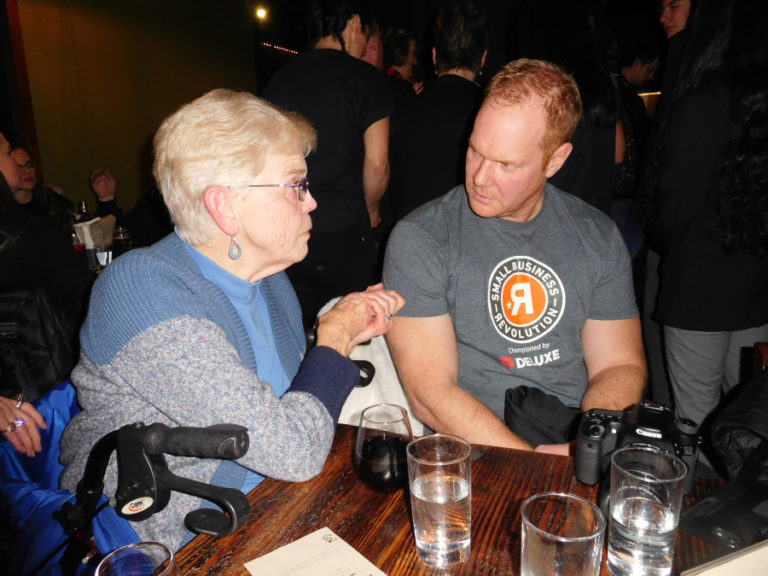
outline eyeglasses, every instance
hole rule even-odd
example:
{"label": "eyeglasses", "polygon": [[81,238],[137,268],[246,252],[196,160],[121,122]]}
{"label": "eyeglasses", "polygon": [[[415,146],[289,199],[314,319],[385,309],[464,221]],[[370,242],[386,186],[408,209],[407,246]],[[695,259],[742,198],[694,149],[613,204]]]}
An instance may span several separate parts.
{"label": "eyeglasses", "polygon": [[264,184],[248,185],[245,187],[254,188],[279,187],[280,188],[292,188],[296,189],[298,200],[303,203],[309,190],[309,183],[307,178],[302,178],[298,183],[292,184]]}
{"label": "eyeglasses", "polygon": [[33,169],[35,166],[34,162],[30,161],[27,162],[22,164],[18,164],[19,169]]}

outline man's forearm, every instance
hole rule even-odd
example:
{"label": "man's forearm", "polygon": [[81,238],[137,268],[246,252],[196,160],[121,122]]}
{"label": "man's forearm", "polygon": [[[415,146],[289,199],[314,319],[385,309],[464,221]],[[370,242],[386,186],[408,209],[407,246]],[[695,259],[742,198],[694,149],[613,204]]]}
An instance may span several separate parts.
{"label": "man's forearm", "polygon": [[411,403],[416,405],[417,416],[428,426],[437,432],[456,434],[475,444],[480,444],[527,450],[532,449],[531,445],[515,434],[491,411],[473,396],[456,385],[440,389],[442,390],[427,404],[414,397]]}
{"label": "man's forearm", "polygon": [[458,353],[452,318],[447,314],[433,317],[396,317],[387,338],[392,357],[414,413],[424,423],[437,432],[451,433],[462,437],[473,443],[523,449],[532,449],[529,445],[510,431],[494,413],[457,383],[458,373]]}
{"label": "man's forearm", "polygon": [[390,171],[388,162],[383,162],[377,163],[366,161],[364,165],[363,176],[363,183],[365,199],[368,211],[371,212],[378,209],[389,182]]}
{"label": "man's forearm", "polygon": [[607,368],[591,378],[588,388],[582,399],[582,410],[586,411],[593,408],[613,410],[624,410],[630,406],[641,401],[647,378],[647,372],[644,366],[633,364],[628,364]]}

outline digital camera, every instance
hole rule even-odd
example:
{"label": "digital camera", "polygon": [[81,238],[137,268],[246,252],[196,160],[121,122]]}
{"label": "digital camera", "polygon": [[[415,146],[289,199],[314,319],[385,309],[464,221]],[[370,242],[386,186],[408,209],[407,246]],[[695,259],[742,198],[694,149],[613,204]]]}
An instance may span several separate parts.
{"label": "digital camera", "polygon": [[646,400],[625,411],[616,411],[593,409],[584,414],[578,431],[574,466],[576,479],[585,484],[594,485],[610,472],[610,457],[614,451],[627,445],[654,446],[674,454],[684,461],[688,470],[685,482],[685,494],[689,493],[692,488],[699,447],[701,440],[697,433],[697,424],[687,419],[676,419],[670,408]]}

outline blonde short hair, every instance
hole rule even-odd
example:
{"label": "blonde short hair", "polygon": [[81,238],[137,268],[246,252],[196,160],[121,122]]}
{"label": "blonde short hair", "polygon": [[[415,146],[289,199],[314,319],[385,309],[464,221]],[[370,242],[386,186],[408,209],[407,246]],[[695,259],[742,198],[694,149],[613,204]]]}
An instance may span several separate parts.
{"label": "blonde short hair", "polygon": [[558,147],[571,139],[582,114],[582,104],[578,87],[573,77],[554,64],[545,61],[528,59],[519,59],[508,63],[492,78],[486,89],[486,99],[493,98],[502,104],[519,105],[533,98],[541,101],[547,116],[547,126],[541,144],[545,165]]}
{"label": "blonde short hair", "polygon": [[297,114],[285,111],[249,93],[220,89],[216,89],[183,106],[163,121],[154,138],[155,161],[153,170],[156,181],[172,219],[181,237],[194,245],[206,244],[213,239],[217,227],[204,206],[204,191],[210,187],[216,185],[226,187],[247,184],[263,170],[268,152],[287,152],[298,144],[305,156],[315,148],[317,135],[309,121]]}

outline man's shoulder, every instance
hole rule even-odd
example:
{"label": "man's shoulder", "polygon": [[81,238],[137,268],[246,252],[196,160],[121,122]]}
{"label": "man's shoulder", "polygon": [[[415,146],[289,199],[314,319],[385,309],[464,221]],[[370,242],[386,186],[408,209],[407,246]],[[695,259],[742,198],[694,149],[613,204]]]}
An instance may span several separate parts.
{"label": "man's shoulder", "polygon": [[463,186],[458,186],[444,195],[426,203],[415,209],[399,221],[395,226],[388,240],[386,252],[397,260],[408,258],[417,253],[428,253],[438,257],[444,257],[451,252],[451,246],[457,242],[460,235],[461,225],[462,200],[466,205],[465,195]]}
{"label": "man's shoulder", "polygon": [[429,229],[435,228],[440,229],[449,224],[457,222],[468,208],[463,184],[455,187],[448,192],[418,207],[401,219],[396,227],[400,225]]}
{"label": "man's shoulder", "polygon": [[567,216],[575,222],[582,224],[587,224],[603,229],[611,229],[615,227],[614,221],[605,213],[581,199],[559,188],[552,184],[548,183],[545,186],[545,193],[549,196],[553,209],[561,215]]}

